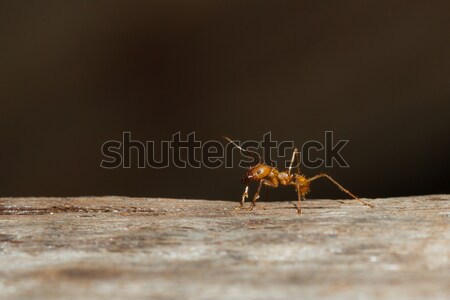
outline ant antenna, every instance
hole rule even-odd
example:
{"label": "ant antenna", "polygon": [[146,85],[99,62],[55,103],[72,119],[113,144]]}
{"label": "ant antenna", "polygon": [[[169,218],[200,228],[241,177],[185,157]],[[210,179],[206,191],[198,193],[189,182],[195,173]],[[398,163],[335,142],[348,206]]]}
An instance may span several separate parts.
{"label": "ant antenna", "polygon": [[256,152],[245,149],[241,147],[232,140],[229,138],[225,136],[222,137],[225,139],[239,149],[240,149],[241,152],[246,152],[250,154],[253,158],[257,159],[258,163],[258,164],[262,162],[260,155]]}

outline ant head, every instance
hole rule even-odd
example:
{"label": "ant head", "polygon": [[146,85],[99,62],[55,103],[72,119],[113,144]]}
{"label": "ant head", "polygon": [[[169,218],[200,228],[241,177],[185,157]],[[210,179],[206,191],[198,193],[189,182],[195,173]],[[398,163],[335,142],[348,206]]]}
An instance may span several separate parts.
{"label": "ant head", "polygon": [[241,182],[246,185],[249,181],[257,181],[265,177],[270,173],[271,169],[272,168],[262,163],[261,162],[261,158],[259,154],[253,151],[248,150],[241,147],[229,138],[227,137],[222,137],[225,139],[236,147],[242,152],[246,152],[256,160],[258,161],[257,165],[249,169],[246,174],[242,177]]}
{"label": "ant head", "polygon": [[250,168],[242,178],[241,181],[242,184],[246,184],[250,181],[257,181],[262,179],[266,177],[270,173],[271,169],[272,168],[264,164],[260,163],[255,166]]}

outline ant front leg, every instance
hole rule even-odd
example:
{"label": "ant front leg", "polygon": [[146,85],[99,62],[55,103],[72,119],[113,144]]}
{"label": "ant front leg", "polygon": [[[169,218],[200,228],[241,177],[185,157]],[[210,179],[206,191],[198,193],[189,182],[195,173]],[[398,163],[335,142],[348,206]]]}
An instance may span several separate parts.
{"label": "ant front leg", "polygon": [[256,206],[256,202],[260,197],[260,191],[263,185],[274,188],[278,187],[278,181],[271,181],[266,179],[262,179],[259,181],[259,185],[257,191],[254,196],[251,206],[249,209],[250,211]]}
{"label": "ant front leg", "polygon": [[239,206],[234,209],[241,210],[242,210],[245,202],[245,199],[248,198],[248,190],[249,186],[247,185],[245,188],[244,193],[242,195],[241,201]]}
{"label": "ant front leg", "polygon": [[256,201],[260,198],[260,195],[259,194],[262,187],[263,183],[264,180],[260,180],[258,188],[253,198],[252,204],[251,205],[249,209],[247,210],[251,211],[254,207],[256,205]]}

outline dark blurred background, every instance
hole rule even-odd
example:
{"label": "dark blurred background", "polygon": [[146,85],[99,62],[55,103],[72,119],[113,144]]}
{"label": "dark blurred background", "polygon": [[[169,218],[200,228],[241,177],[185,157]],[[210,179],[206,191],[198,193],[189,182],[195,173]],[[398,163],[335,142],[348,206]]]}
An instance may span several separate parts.
{"label": "dark blurred background", "polygon": [[[356,194],[367,197],[377,197],[450,192],[448,181],[450,121],[450,1],[298,1],[206,1],[2,1],[0,5],[0,138],[0,196],[47,196],[114,195],[199,198],[238,200],[243,189],[239,182],[243,169],[121,169],[108,170],[100,168],[102,143],[111,139],[121,140],[123,131],[131,131],[133,139],[162,141],[180,130],[184,135],[194,130],[200,140],[219,139],[223,134],[241,140],[261,138],[269,130],[275,140],[293,140],[299,145],[310,139],[323,140],[325,130],[334,130],[335,137],[351,140],[342,153],[351,168],[303,170],[309,176],[325,170]],[[314,184],[310,198],[346,198],[334,187],[326,181]],[[295,192],[283,190],[271,193],[273,199],[295,199]]]}

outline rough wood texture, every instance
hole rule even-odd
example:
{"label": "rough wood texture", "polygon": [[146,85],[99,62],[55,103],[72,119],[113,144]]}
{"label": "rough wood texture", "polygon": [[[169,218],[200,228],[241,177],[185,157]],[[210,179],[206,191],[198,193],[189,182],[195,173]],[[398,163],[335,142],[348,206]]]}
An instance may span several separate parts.
{"label": "rough wood texture", "polygon": [[353,201],[326,200],[304,201],[304,215],[298,216],[292,202],[262,203],[252,212],[234,210],[237,202],[113,197],[55,198],[0,198],[0,298],[5,299],[237,299],[294,299],[298,298],[339,299],[450,299],[450,195],[427,196],[368,200],[377,207],[372,210]]}

